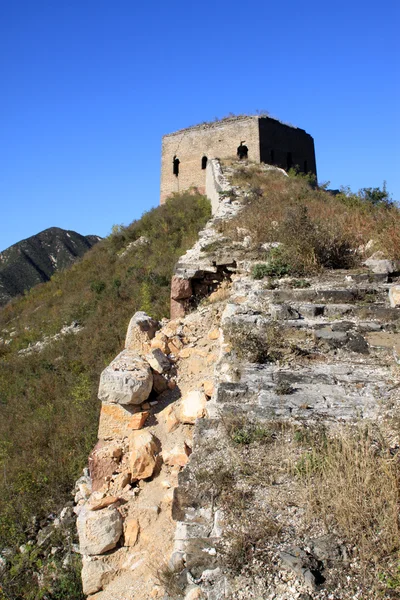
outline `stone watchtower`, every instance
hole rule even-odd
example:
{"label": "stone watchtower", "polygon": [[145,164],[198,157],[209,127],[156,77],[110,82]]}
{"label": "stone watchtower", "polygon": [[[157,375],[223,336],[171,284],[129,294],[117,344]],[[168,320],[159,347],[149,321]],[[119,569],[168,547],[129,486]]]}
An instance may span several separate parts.
{"label": "stone watchtower", "polygon": [[301,171],[317,174],[313,139],[305,130],[285,124],[269,117],[253,116],[237,116],[224,119],[220,121],[197,125],[163,136],[162,143],[161,189],[160,203],[164,203],[167,197],[172,193],[195,187],[202,193],[205,193],[206,169],[208,160],[215,158],[237,157],[243,159],[275,165],[286,170],[297,165]]}

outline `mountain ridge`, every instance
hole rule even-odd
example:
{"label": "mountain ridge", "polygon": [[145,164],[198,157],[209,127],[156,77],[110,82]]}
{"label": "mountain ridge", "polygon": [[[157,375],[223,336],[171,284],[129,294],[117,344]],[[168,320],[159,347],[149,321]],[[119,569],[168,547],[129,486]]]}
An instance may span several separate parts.
{"label": "mountain ridge", "polygon": [[4,305],[16,296],[22,294],[36,285],[49,280],[55,272],[66,268],[79,258],[96,243],[102,238],[92,235],[85,236],[71,230],[67,230],[57,227],[51,227],[18,242],[0,252],[0,306]]}

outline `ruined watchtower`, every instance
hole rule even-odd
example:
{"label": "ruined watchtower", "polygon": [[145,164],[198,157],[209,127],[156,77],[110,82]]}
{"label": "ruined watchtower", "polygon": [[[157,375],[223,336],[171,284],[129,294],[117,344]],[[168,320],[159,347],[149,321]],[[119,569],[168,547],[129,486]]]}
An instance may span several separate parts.
{"label": "ruined watchtower", "polygon": [[273,118],[262,116],[237,116],[223,119],[219,121],[197,125],[163,136],[162,143],[161,191],[160,201],[162,204],[170,194],[193,187],[198,188],[201,193],[205,193],[205,185],[207,161],[214,158],[224,158],[237,156],[242,159],[248,158],[250,160],[278,166],[286,170],[297,165],[301,171],[316,174],[316,164],[313,138],[303,129],[284,124]]}

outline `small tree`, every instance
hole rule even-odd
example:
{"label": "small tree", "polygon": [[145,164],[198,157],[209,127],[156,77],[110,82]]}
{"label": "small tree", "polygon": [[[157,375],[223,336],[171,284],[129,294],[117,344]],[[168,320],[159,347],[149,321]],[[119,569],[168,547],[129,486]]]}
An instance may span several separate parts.
{"label": "small tree", "polygon": [[386,180],[383,183],[382,189],[378,187],[374,188],[361,188],[358,193],[358,196],[363,200],[369,202],[374,206],[383,205],[389,207],[393,205],[393,201],[386,187]]}

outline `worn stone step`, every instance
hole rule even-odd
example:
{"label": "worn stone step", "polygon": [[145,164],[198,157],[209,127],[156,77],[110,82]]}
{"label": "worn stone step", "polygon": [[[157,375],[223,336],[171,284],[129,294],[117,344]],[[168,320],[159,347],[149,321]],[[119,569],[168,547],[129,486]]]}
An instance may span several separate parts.
{"label": "worn stone step", "polygon": [[240,383],[221,383],[217,390],[216,399],[224,413],[245,414],[262,419],[283,419],[296,418],[302,420],[320,420],[324,421],[339,420],[347,421],[359,418],[375,418],[385,403],[390,405],[392,393],[400,382],[391,380],[387,368],[370,365],[348,363],[340,364],[321,364],[310,367],[284,369],[275,365],[249,365],[242,371]]}
{"label": "worn stone step", "polygon": [[329,304],[313,303],[291,303],[290,307],[298,312],[300,316],[305,318],[310,317],[320,317],[339,318],[344,316],[349,317],[354,317],[365,321],[372,320],[386,322],[400,319],[400,310],[396,308],[391,308],[382,303],[364,304],[359,304],[355,303],[351,304],[339,304],[333,303]]}
{"label": "worn stone step", "polygon": [[370,287],[347,287],[345,288],[337,288],[315,289],[311,288],[303,289],[285,289],[265,290],[260,294],[267,300],[275,304],[283,303],[300,302],[315,303],[324,304],[328,303],[339,304],[345,304],[363,302],[375,302],[380,300],[384,300],[388,297],[386,290],[380,290]]}

